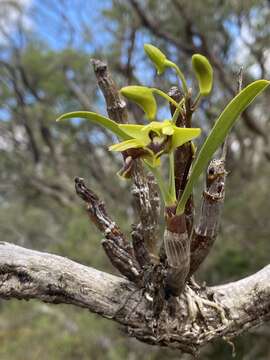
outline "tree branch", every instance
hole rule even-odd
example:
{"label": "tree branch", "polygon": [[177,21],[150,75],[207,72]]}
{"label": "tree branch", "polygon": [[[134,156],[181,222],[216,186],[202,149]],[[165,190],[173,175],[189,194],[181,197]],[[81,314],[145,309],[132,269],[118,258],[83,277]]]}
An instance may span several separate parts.
{"label": "tree branch", "polygon": [[162,29],[159,23],[150,18],[146,12],[136,0],[129,0],[130,5],[131,5],[136,12],[138,16],[141,21],[142,25],[152,31],[154,35],[163,39],[171,43],[188,54],[191,55],[193,52],[193,47],[183,43],[180,39],[172,35],[168,32]]}
{"label": "tree branch", "polygon": [[[142,233],[146,246],[152,257],[156,255],[156,249],[158,240],[156,232],[159,215],[159,197],[156,183],[153,178],[146,175],[141,161],[138,159],[132,162],[132,169],[134,184],[132,192],[135,207],[137,211],[140,223],[138,224],[138,228]],[[125,101],[121,99],[120,95],[109,71],[106,63],[96,59],[92,59],[91,61],[100,88],[105,98],[107,108],[107,112],[110,118],[118,123],[128,123],[128,115]],[[124,163],[127,157],[127,153],[123,152]]]}
{"label": "tree branch", "polygon": [[100,231],[104,234],[105,238],[102,242],[103,247],[112,264],[125,276],[132,281],[138,283],[140,280],[140,268],[133,254],[133,250],[132,248],[117,224],[108,216],[104,204],[93,191],[86,187],[82,178],[75,177],[75,186],[76,192],[87,205],[87,211],[91,220]]}
{"label": "tree branch", "polygon": [[99,86],[104,96],[106,103],[108,116],[113,120],[119,123],[127,123],[128,115],[125,100],[121,99],[116,86],[110,74],[106,63],[97,59],[91,59],[91,60],[98,83]]}
{"label": "tree branch", "polygon": [[[162,313],[158,321],[154,322],[149,303],[134,284],[125,279],[111,275],[77,263],[63,257],[27,249],[8,243],[0,242],[0,298],[7,299],[13,298],[20,299],[38,299],[45,302],[57,304],[61,303],[72,304],[113,320],[125,326],[129,335],[134,336],[142,341],[153,344],[179,348],[185,351],[196,353],[199,348],[206,343],[220,337],[227,339],[235,336],[250,328],[257,326],[270,319],[270,265],[251,276],[239,281],[220,286],[194,290],[187,286],[185,293],[177,301],[176,315],[171,316],[167,307]],[[190,295],[198,301],[200,300],[200,312],[194,317],[187,313],[187,300]]]}

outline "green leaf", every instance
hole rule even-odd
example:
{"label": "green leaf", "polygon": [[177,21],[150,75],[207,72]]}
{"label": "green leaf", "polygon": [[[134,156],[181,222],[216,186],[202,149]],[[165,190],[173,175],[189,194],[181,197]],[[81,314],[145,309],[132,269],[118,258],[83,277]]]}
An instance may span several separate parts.
{"label": "green leaf", "polygon": [[130,137],[119,128],[118,124],[114,121],[97,113],[85,111],[76,111],[74,112],[70,112],[62,115],[56,119],[56,121],[60,121],[65,119],[78,118],[82,118],[87,119],[99,125],[100,125],[106,129],[109,130],[119,137],[124,140],[130,139]]}
{"label": "green leaf", "polygon": [[203,171],[206,167],[212,156],[225,139],[226,136],[239,116],[252,102],[262,91],[266,89],[270,82],[266,80],[259,80],[252,83],[245,88],[235,97],[231,101],[224,110],[216,121],[214,126],[204,143],[196,159],[192,168],[191,174],[180,200],[177,207],[177,214],[182,214],[184,211],[186,203],[192,191],[194,185]]}
{"label": "green leaf", "polygon": [[134,101],[138,105],[141,107],[150,121],[154,119],[156,115],[157,110],[157,106],[156,101],[154,97],[152,89],[142,86],[126,86],[128,87],[123,87],[120,91],[121,94],[130,100]]}
{"label": "green leaf", "polygon": [[144,44],[144,49],[146,53],[155,66],[157,70],[158,75],[161,75],[164,71],[166,66],[165,61],[166,63],[166,58],[165,54],[161,52],[161,50],[154,46],[150,44]]}
{"label": "green leaf", "polygon": [[213,81],[213,70],[211,65],[206,57],[200,54],[194,54],[192,57],[192,66],[199,84],[200,93],[202,96],[206,96],[211,92]]}

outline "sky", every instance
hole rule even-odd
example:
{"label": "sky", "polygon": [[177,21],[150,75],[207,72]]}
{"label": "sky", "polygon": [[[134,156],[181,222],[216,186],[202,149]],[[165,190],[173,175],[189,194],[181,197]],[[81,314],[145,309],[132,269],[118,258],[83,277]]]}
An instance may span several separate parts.
{"label": "sky", "polygon": [[[111,0],[16,0],[24,16],[20,17],[20,13],[16,7],[5,7],[6,0],[0,0],[0,25],[9,35],[13,33],[17,19],[22,19],[23,25],[27,28],[38,38],[43,40],[51,48],[55,50],[61,50],[67,47],[71,47],[80,51],[84,51],[90,56],[94,53],[105,54],[110,47],[113,37],[112,33],[115,29],[115,24],[103,15],[103,12],[111,8]],[[138,32],[136,40],[136,51],[134,55],[133,62],[136,66],[135,74],[144,85],[149,85],[152,80],[154,72],[150,68],[145,66],[145,57],[143,51],[143,43],[149,41],[145,32]],[[233,20],[225,24],[235,40],[232,49],[233,61],[240,66],[248,60],[249,51],[241,39],[239,29]],[[252,42],[253,39],[248,27],[243,26],[241,34],[247,42]],[[257,79],[260,75],[258,69],[258,65],[254,64],[249,70],[252,75]],[[5,40],[0,34],[0,43]],[[269,63],[270,65],[270,53],[268,53]]]}
{"label": "sky", "polygon": [[[66,0],[62,1],[46,0],[32,0],[31,10],[29,14],[33,22],[36,31],[52,48],[57,49],[65,48],[71,42],[73,47],[77,47],[86,51],[93,51],[100,49],[108,43],[111,39],[109,31],[106,31],[106,20],[101,15],[103,10],[109,8],[111,4],[111,0],[94,1],[96,0]],[[70,39],[70,31],[75,34],[74,38]],[[73,24],[71,29],[69,23]],[[60,4],[64,2],[64,6]],[[55,16],[56,13],[60,16]],[[88,17],[90,13],[90,19]]]}
{"label": "sky", "polygon": [[[115,28],[115,24],[102,15],[102,12],[111,8],[111,0],[13,0],[22,9],[24,26],[32,30],[37,36],[45,41],[49,46],[55,50],[60,50],[70,45],[74,48],[89,53],[106,53],[106,50],[110,45],[112,38],[112,33]],[[241,65],[245,59],[249,57],[249,50],[239,35],[240,35],[239,28],[233,19],[225,25],[235,40],[234,46],[232,48],[232,57],[236,63]],[[0,0],[0,27],[4,28],[7,33],[12,33],[15,24],[19,17],[19,12],[16,6],[9,7],[3,6],[8,0]],[[241,36],[248,42],[252,42],[253,40],[249,27],[244,25],[241,30]],[[256,65],[248,69],[254,77],[260,76],[258,68]],[[134,63],[138,64],[137,72],[139,77],[145,71],[139,67],[144,65],[136,58]],[[147,40],[140,34],[136,41],[139,47]],[[265,55],[269,60],[270,65],[270,52]],[[4,40],[0,33],[0,42]],[[149,74],[149,82],[153,74]],[[256,19],[256,13],[253,18]],[[72,32],[73,36],[69,36]]]}
{"label": "sky", "polygon": [[[13,5],[7,4],[7,0],[0,0],[0,27],[8,34],[12,34],[19,20],[24,24],[22,25],[32,31],[40,38],[44,40],[52,49],[59,50],[64,48],[72,41],[72,46],[80,48],[83,46],[86,51],[94,51],[105,46],[110,40],[110,33],[106,27],[106,22],[101,15],[102,11],[110,7],[111,1],[107,0],[98,1],[90,0],[17,0],[13,1]],[[72,40],[69,37],[71,26],[68,24],[71,23],[73,32],[75,35]],[[0,42],[5,41],[0,31]],[[83,37],[83,33],[89,36],[88,40]],[[90,15],[90,18],[85,17]],[[89,34],[86,33],[89,29]]]}
{"label": "sky", "polygon": [[[42,40],[51,48],[57,51],[69,47],[83,51],[90,56],[94,53],[105,54],[110,47],[113,39],[112,33],[115,29],[115,24],[103,15],[103,12],[111,8],[111,0],[13,0],[19,6],[5,7],[6,0],[0,0],[0,28],[3,28],[7,34],[12,36],[19,18],[25,27],[36,37]],[[249,43],[254,40],[250,31],[249,27],[244,25],[240,31],[233,18],[225,24],[234,39],[234,46],[231,47],[232,57],[234,63],[240,65],[245,64],[250,55],[247,47],[242,39]],[[153,76],[155,71],[149,66],[145,66],[146,62],[145,56],[143,50],[143,43],[150,42],[146,32],[138,32],[136,40],[136,49],[133,60],[136,67],[135,72],[136,76],[142,85],[148,85],[152,82]],[[255,78],[260,78],[260,70],[258,65],[254,64],[248,70],[251,75]],[[169,118],[170,116],[168,108],[159,106],[159,119]],[[100,101],[97,105],[100,112],[105,114],[105,109],[103,96],[100,96]],[[10,117],[4,108],[0,109],[1,120],[6,120]],[[267,58],[270,67],[270,52],[268,49]],[[0,31],[0,44],[5,41]],[[24,16],[20,16],[19,8],[21,8],[21,12]],[[253,18],[256,19],[256,13]]]}

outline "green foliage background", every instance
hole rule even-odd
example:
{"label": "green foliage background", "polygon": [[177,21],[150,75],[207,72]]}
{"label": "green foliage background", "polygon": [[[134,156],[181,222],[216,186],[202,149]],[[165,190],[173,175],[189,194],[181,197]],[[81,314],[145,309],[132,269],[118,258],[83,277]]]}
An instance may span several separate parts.
{"label": "green foliage background", "polygon": [[[177,81],[170,71],[160,78],[156,76],[142,50],[143,42],[151,42],[160,47],[188,74],[191,54],[200,48],[202,53],[216,61],[215,72],[215,86],[212,96],[202,104],[202,109],[194,120],[196,126],[201,126],[206,134],[211,127],[216,116],[231,97],[236,85],[236,75],[240,65],[244,66],[244,84],[261,77],[269,78],[269,39],[270,9],[268,1],[180,1],[137,1],[146,16],[151,20],[149,25],[134,6],[134,1],[107,0],[95,6],[93,1],[58,1],[33,2],[27,6],[7,2],[0,12],[0,177],[0,219],[1,239],[31,248],[56,253],[105,271],[114,272],[100,245],[101,236],[89,222],[81,203],[74,194],[73,181],[75,176],[84,177],[91,186],[105,201],[109,210],[125,232],[129,233],[134,214],[130,202],[129,183],[120,182],[115,174],[122,164],[120,158],[107,152],[107,145],[113,143],[113,137],[88,122],[55,123],[54,119],[64,112],[83,109],[105,113],[104,101],[97,87],[93,71],[89,63],[89,57],[102,58],[108,62],[113,76],[119,87],[129,84],[153,85],[166,91]],[[269,199],[269,112],[269,92],[258,100],[251,110],[235,127],[230,138],[226,200],[220,235],[209,257],[196,278],[210,285],[227,282],[249,275],[269,263],[270,246]],[[190,359],[176,351],[147,346],[131,339],[115,324],[82,310],[69,306],[44,304],[34,301],[29,302],[0,300],[0,360],[91,359],[128,360]],[[270,359],[269,339],[270,331],[268,324],[236,339],[236,359]],[[201,359],[227,359],[231,357],[231,347],[222,340],[203,349]],[[142,122],[142,114],[139,109],[129,104],[130,117],[135,121]],[[166,116],[168,112],[162,101],[159,118]],[[196,189],[196,198],[199,205],[203,184]],[[16,14],[7,24],[7,10]],[[57,36],[57,45],[53,40]]]}

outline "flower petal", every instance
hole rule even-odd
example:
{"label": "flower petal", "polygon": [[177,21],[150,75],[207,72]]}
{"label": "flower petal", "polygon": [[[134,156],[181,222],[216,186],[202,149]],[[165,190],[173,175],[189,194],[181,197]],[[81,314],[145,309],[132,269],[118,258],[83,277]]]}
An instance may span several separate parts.
{"label": "flower petal", "polygon": [[151,122],[147,125],[143,127],[142,131],[145,135],[146,136],[148,137],[148,134],[152,131],[157,132],[155,133],[160,133],[161,130],[163,126],[163,123],[155,121],[153,121]]}
{"label": "flower petal", "polygon": [[144,126],[144,128],[156,130],[154,129],[160,129],[164,126],[162,122],[157,121],[153,121],[148,124],[149,125]]}
{"label": "flower petal", "polygon": [[123,132],[132,138],[139,140],[147,145],[149,142],[149,140],[148,133],[146,133],[142,130],[146,127],[143,125],[124,124],[122,124],[118,126]]}
{"label": "flower petal", "polygon": [[201,131],[201,129],[199,128],[181,128],[175,127],[174,129],[174,133],[172,137],[172,149],[174,149],[180,146],[196,137],[200,135]]}
{"label": "flower petal", "polygon": [[144,146],[144,144],[136,139],[130,139],[110,146],[109,149],[111,151],[123,151],[127,150],[131,148],[139,148]]}

